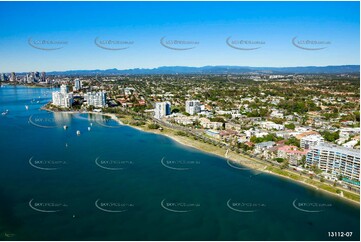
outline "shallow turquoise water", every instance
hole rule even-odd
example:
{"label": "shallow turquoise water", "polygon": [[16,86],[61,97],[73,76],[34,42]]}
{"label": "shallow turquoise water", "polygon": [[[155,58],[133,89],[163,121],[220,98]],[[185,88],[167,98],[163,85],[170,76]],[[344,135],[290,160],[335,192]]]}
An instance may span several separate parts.
{"label": "shallow turquoise water", "polygon": [[[270,175],[254,171],[236,169],[229,166],[225,160],[181,145],[166,137],[142,132],[126,126],[120,126],[113,121],[100,116],[61,114],[54,114],[39,110],[51,97],[51,88],[1,87],[0,92],[0,111],[9,110],[8,114],[0,117],[1,152],[0,169],[0,240],[334,240],[359,240],[359,207],[328,195]],[[329,238],[327,232],[353,232],[351,237]],[[75,135],[78,129],[82,135]]]}

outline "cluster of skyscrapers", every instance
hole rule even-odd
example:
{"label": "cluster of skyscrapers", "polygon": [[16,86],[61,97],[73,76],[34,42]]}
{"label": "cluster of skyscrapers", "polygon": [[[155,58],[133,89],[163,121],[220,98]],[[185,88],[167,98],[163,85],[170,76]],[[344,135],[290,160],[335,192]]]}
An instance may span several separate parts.
{"label": "cluster of skyscrapers", "polygon": [[29,83],[27,84],[36,83],[48,83],[51,81],[47,78],[46,77],[46,73],[44,72],[31,72],[21,76],[19,79],[14,71],[9,74],[1,73],[0,77],[0,81],[4,82],[8,81],[12,82]]}
{"label": "cluster of skyscrapers", "polygon": [[[70,93],[68,86],[63,84],[60,88],[60,91],[56,91],[52,93],[52,101],[53,105],[66,108],[72,107],[74,100],[74,95],[71,91]],[[100,91],[96,92],[88,92],[84,94],[83,103],[84,103],[88,106],[92,106],[96,108],[101,108],[106,107],[107,93],[104,91]],[[73,92],[77,92],[81,91],[82,87],[82,83],[79,79],[75,79],[74,81]],[[77,98],[81,101],[81,94],[78,94]]]}

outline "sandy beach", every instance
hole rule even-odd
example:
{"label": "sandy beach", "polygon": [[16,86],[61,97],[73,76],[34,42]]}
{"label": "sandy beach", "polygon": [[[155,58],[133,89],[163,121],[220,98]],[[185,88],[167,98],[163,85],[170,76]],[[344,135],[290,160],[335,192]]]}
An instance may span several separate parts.
{"label": "sandy beach", "polygon": [[[128,126],[143,132],[147,132],[151,133],[165,136],[185,146],[197,149],[208,154],[212,154],[228,160],[227,163],[231,166],[232,163],[238,164],[246,167],[250,170],[258,171],[259,172],[263,172],[286,179],[319,191],[325,192],[330,195],[334,196],[359,205],[360,201],[354,200],[333,192],[323,189],[304,180],[300,180],[294,179],[288,176],[277,173],[270,170],[270,168],[275,169],[270,164],[255,159],[249,158],[241,154],[239,154],[230,150],[225,151],[225,150],[219,147],[196,140],[186,136],[180,136],[175,134],[175,131],[167,128],[165,128],[161,131],[157,129],[150,129],[146,127],[142,126],[135,126],[128,124],[126,124],[115,115],[117,114],[107,113],[103,113],[87,111],[88,112],[72,111],[60,111],[64,113],[75,114],[87,114],[102,115],[107,116],[118,122],[119,124]],[[55,111],[43,107],[42,109],[48,111],[55,112]],[[299,174],[287,171],[293,175],[299,176]],[[344,193],[349,191],[340,189]]]}

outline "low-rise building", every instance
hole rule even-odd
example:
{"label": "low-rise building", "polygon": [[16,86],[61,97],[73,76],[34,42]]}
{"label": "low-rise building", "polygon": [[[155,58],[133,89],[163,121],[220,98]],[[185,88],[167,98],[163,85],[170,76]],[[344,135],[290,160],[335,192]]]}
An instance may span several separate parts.
{"label": "low-rise building", "polygon": [[200,118],[199,121],[200,121],[200,125],[204,128],[211,129],[219,129],[223,127],[223,123],[221,122],[213,122],[206,118]]}
{"label": "low-rise building", "polygon": [[343,147],[353,149],[351,148],[355,148],[353,147],[359,142],[356,140],[351,140],[347,142],[342,145]]}
{"label": "low-rise building", "polygon": [[242,130],[242,128],[240,124],[231,123],[227,122],[226,124],[225,122],[225,129],[237,130],[238,131]]}
{"label": "low-rise building", "polygon": [[210,130],[206,130],[205,133],[206,134],[209,136],[211,136],[211,137],[219,139],[220,138],[219,131],[215,130],[214,130],[208,129]]}
{"label": "low-rise building", "polygon": [[273,122],[269,121],[263,121],[265,122],[260,122],[260,127],[268,130],[284,130],[284,125],[280,124],[277,124]]}
{"label": "low-rise building", "polygon": [[186,116],[181,115],[183,116],[178,116],[174,117],[174,122],[179,124],[186,125],[193,125],[196,120],[196,118],[194,117],[188,116],[190,117]]}
{"label": "low-rise building", "polygon": [[298,165],[304,156],[305,157],[307,154],[308,150],[303,150],[297,149],[299,148],[295,146],[283,145],[285,146],[280,146],[277,150],[277,155],[280,159],[281,158],[288,160],[290,164],[294,165]]}
{"label": "low-rise building", "polygon": [[309,149],[320,144],[324,142],[324,139],[321,135],[317,134],[313,134],[311,135],[305,136],[300,139],[300,147],[304,149]]}
{"label": "low-rise building", "polygon": [[284,118],[284,114],[281,112],[277,110],[274,110],[270,115],[270,117],[275,118],[282,118],[280,119]]}
{"label": "low-rise building", "polygon": [[264,151],[269,149],[275,145],[276,143],[272,141],[266,141],[268,142],[263,142],[255,144],[255,153],[260,153]]}

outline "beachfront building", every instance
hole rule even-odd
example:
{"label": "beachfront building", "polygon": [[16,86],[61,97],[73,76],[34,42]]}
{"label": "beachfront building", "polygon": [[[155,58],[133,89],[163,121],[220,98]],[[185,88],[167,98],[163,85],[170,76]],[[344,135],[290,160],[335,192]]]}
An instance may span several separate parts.
{"label": "beachfront building", "polygon": [[209,129],[205,131],[205,134],[214,138],[218,139],[220,138],[219,131],[210,129]]}
{"label": "beachfront building", "polygon": [[165,102],[157,102],[155,103],[154,116],[156,119],[160,119],[166,116],[171,114],[171,103],[167,101]]}
{"label": "beachfront building", "polygon": [[198,118],[193,116],[178,115],[180,116],[175,116],[174,118],[174,122],[182,125],[193,125],[194,123],[197,119]]}
{"label": "beachfront building", "polygon": [[201,112],[201,105],[199,100],[189,100],[187,101],[186,102],[185,109],[188,114],[193,115],[194,115]]}
{"label": "beachfront building", "polygon": [[360,178],[360,155],[359,150],[350,149],[332,144],[327,143],[323,143],[314,147],[307,153],[306,162],[310,165],[315,165],[324,172],[326,178],[335,180],[341,178],[345,181],[350,181],[359,184]]}
{"label": "beachfront building", "polygon": [[68,86],[63,84],[60,88],[60,91],[58,91],[52,92],[52,104],[56,106],[61,107],[68,108],[72,106],[73,102],[73,94],[68,92]]}
{"label": "beachfront building", "polygon": [[88,106],[93,106],[99,108],[100,108],[106,107],[106,96],[107,96],[105,91],[100,91],[98,92],[89,92],[84,95],[84,101],[86,101]]}
{"label": "beachfront building", "polygon": [[311,135],[305,136],[300,139],[300,147],[304,149],[309,149],[320,144],[324,142],[324,138],[320,135],[318,134],[315,134]]}
{"label": "beachfront building", "polygon": [[294,146],[284,145],[282,146],[280,146],[277,150],[277,157],[282,158],[288,160],[289,163],[293,165],[298,165],[302,160],[302,158],[306,156],[308,151],[309,150],[299,150],[298,147]]}
{"label": "beachfront building", "polygon": [[204,128],[207,129],[221,129],[223,127],[223,123],[221,122],[213,122],[211,121],[207,118],[201,117],[203,118],[199,118],[200,125]]}
{"label": "beachfront building", "polygon": [[268,141],[264,142],[258,143],[255,145],[255,153],[262,153],[262,152],[267,150],[273,147],[276,143],[272,141]]}

